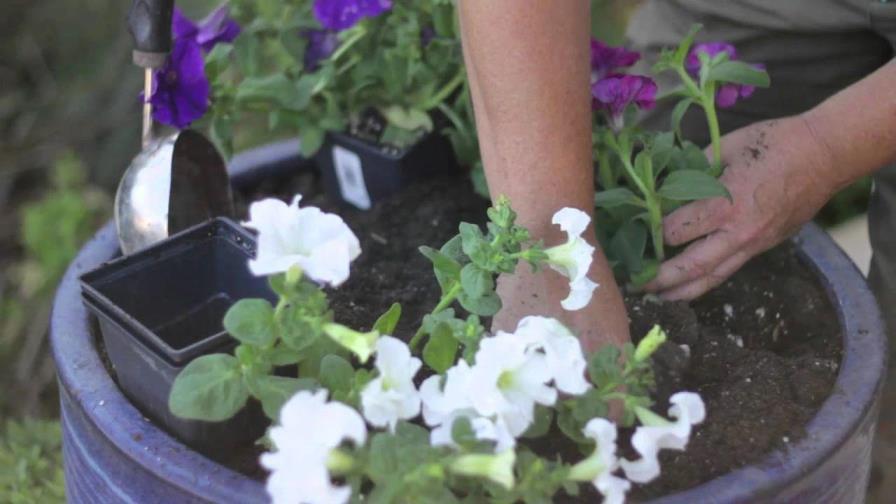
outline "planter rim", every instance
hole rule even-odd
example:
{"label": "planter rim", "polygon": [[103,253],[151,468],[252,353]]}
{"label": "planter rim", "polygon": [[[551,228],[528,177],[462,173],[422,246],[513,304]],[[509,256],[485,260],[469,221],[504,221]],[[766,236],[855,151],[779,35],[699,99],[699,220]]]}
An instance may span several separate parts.
{"label": "planter rim", "polygon": [[[810,223],[793,240],[804,262],[816,272],[838,316],[843,333],[843,351],[838,375],[831,394],[806,427],[806,436],[784,449],[775,450],[758,462],[723,475],[693,488],[650,501],[656,504],[707,502],[753,502],[770,495],[806,474],[806,470],[816,467],[847,440],[856,426],[871,412],[885,375],[887,356],[887,343],[881,314],[875,299],[856,266],[820,227]],[[110,260],[119,249],[114,224],[110,221],[81,250],[66,272],[56,293],[51,317],[50,336],[60,387],[80,405],[89,421],[123,452],[125,447],[134,443],[130,426],[139,425],[144,449],[127,451],[127,456],[165,482],[184,489],[195,488],[200,481],[204,498],[216,502],[264,503],[267,499],[263,484],[214,462],[187,447],[156,426],[148,426],[145,418],[124,396],[105,368],[92,339],[87,312],[81,301],[79,278],[82,274]],[[258,148],[234,159],[229,170],[241,184],[251,182],[252,165],[264,156],[264,150],[272,152],[286,148],[285,142]]]}

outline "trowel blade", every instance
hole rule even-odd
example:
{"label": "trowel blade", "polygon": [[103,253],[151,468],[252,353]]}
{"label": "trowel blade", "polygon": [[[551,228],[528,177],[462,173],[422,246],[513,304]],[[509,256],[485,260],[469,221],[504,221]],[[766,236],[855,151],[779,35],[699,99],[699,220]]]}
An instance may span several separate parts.
{"label": "trowel blade", "polygon": [[168,236],[217,216],[234,217],[234,209],[230,184],[225,162],[213,144],[200,133],[190,130],[184,130],[179,134],[174,146],[171,169],[168,220]]}

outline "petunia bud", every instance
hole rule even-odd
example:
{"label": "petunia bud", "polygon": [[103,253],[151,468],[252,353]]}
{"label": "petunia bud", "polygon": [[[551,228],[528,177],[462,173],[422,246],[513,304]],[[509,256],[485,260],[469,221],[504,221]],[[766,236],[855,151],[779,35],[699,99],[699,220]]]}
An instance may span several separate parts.
{"label": "petunia bud", "polygon": [[659,347],[661,345],[668,339],[666,334],[659,325],[655,325],[642,340],[638,344],[634,353],[634,360],[638,362],[643,362],[652,356]]}
{"label": "petunia bud", "polygon": [[372,331],[364,333],[359,332],[342,325],[334,323],[328,323],[323,326],[324,332],[332,339],[356,355],[362,363],[366,362],[374,351],[376,343],[380,336],[379,331]]}
{"label": "petunia bud", "polygon": [[515,450],[509,449],[497,454],[472,454],[462,455],[452,463],[451,469],[455,474],[486,478],[500,485],[509,490],[514,487],[514,480],[513,468],[515,461]]}

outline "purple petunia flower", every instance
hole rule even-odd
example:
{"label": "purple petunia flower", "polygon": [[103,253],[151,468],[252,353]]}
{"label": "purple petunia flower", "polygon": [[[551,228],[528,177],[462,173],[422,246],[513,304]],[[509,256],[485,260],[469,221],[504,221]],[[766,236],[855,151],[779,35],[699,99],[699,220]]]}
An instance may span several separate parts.
{"label": "purple petunia flower", "polygon": [[313,7],[314,15],[324,28],[337,31],[341,31],[353,27],[362,17],[375,17],[392,8],[392,0],[315,0]]}
{"label": "purple petunia flower", "polygon": [[591,57],[592,83],[596,82],[618,69],[630,67],[640,60],[640,53],[620,47],[612,47],[607,45],[602,42],[592,38],[591,41]]}
{"label": "purple petunia flower", "polygon": [[203,51],[208,52],[219,42],[230,43],[239,35],[241,29],[238,23],[229,16],[229,7],[222,4],[197,24],[185,17],[177,7],[174,8],[172,27],[175,39],[192,39],[201,46]]}
{"label": "purple petunia flower", "polygon": [[[735,48],[732,44],[725,42],[708,42],[695,45],[686,57],[685,68],[691,76],[698,77],[701,66],[699,54],[704,53],[711,58],[723,52],[727,54],[730,61],[737,61],[737,53]],[[716,91],[715,100],[718,107],[723,108],[728,108],[734,105],[738,100],[750,97],[755,90],[754,86],[732,83],[722,83]],[[765,69],[763,64],[755,64],[756,69]]]}
{"label": "purple petunia flower", "polygon": [[153,116],[156,121],[181,129],[185,128],[205,113],[209,106],[210,85],[204,73],[204,63],[200,44],[191,38],[177,38],[174,42],[172,51],[165,65],[155,71],[152,92],[149,100],[153,108]]}
{"label": "purple petunia flower", "polygon": [[614,74],[603,78],[592,85],[593,108],[606,110],[610,115],[614,127],[620,128],[624,111],[630,103],[641,109],[650,109],[655,105],[657,89],[657,84],[649,77],[637,75],[626,75]]}
{"label": "purple petunia flower", "polygon": [[330,56],[338,46],[339,42],[337,34],[333,31],[325,30],[308,29],[301,32],[308,42],[304,55],[303,61],[305,70],[312,72],[316,70],[319,66],[321,61]]}

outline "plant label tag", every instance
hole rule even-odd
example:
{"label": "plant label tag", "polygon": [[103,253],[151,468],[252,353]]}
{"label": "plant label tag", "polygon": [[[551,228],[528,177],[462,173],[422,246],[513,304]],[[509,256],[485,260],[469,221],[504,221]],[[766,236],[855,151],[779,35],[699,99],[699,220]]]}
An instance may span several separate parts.
{"label": "plant label tag", "polygon": [[346,201],[363,210],[368,210],[371,206],[371,202],[363,176],[362,165],[360,158],[357,154],[340,146],[334,146],[332,152],[334,167],[338,181],[342,198]]}

